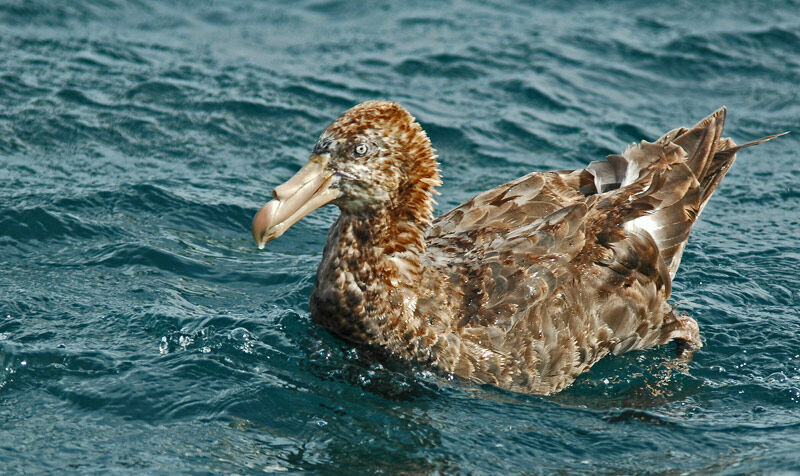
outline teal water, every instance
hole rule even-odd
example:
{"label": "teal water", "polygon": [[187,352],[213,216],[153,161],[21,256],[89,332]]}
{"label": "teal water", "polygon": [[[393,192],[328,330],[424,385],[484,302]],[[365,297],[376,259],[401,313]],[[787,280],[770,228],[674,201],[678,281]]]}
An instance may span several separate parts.
{"label": "teal water", "polygon": [[[284,471],[322,473],[744,474],[800,471],[800,102],[800,2],[793,0],[696,5],[692,2],[502,2],[410,2],[304,1],[300,2],[14,1],[0,4],[0,467],[1,473],[252,474]],[[724,104],[729,107],[727,134],[740,141],[790,129],[794,133],[742,154],[695,228],[674,286],[673,303],[699,321],[705,346],[686,367],[673,362],[673,345],[604,360],[565,392],[551,397],[531,397],[469,384],[398,363],[378,363],[311,324],[306,307],[327,229],[338,213],[332,206],[317,211],[260,252],[250,238],[250,220],[274,187],[299,169],[326,124],[353,104],[378,97],[399,101],[418,117],[439,152],[444,178],[439,213],[481,191],[534,170],[574,168],[680,125],[689,125]]]}

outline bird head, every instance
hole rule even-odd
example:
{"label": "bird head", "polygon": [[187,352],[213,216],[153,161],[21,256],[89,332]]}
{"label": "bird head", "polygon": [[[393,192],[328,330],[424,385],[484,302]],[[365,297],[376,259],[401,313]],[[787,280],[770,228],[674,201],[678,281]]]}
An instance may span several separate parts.
{"label": "bird head", "polygon": [[323,133],[315,145],[308,162],[288,181],[274,189],[272,200],[262,207],[254,217],[252,231],[259,248],[263,248],[266,243],[280,236],[291,226],[314,210],[328,203],[336,204],[346,214],[367,216],[379,210],[401,206],[421,207],[428,218],[432,211],[429,201],[433,188],[440,183],[435,154],[427,136],[413,116],[398,104],[386,101],[369,101],[353,107],[332,123]]}

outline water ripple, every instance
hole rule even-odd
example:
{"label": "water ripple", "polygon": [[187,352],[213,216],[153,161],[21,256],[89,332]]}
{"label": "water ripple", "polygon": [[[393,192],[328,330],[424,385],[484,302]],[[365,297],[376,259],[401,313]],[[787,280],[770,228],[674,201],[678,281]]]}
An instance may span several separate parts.
{"label": "water ripple", "polygon": [[393,4],[371,6],[346,0],[267,3],[244,0],[226,3],[76,1],[61,5],[34,0],[0,5],[0,367],[0,419],[4,424],[0,458],[7,472],[254,473],[258,472],[449,473],[775,473],[795,470],[800,418],[800,310],[797,134],[742,153],[694,229],[672,292],[677,309],[698,319],[705,346],[687,362],[676,361],[672,345],[603,360],[566,391],[550,397],[516,395],[386,359],[331,336],[310,322],[307,305],[326,231],[338,214],[331,206],[317,211],[260,252],[248,234],[252,216],[274,187],[301,167],[319,133],[343,110],[363,100],[385,98],[401,101],[423,124],[439,154],[444,180],[438,213],[488,188],[533,170],[574,168],[699,118],[723,104],[730,106],[726,132],[739,141],[800,127],[797,79],[800,72],[800,28],[795,1],[769,7],[739,0],[726,8],[706,9],[683,0],[666,4],[468,1],[443,6],[417,2],[409,9]]}

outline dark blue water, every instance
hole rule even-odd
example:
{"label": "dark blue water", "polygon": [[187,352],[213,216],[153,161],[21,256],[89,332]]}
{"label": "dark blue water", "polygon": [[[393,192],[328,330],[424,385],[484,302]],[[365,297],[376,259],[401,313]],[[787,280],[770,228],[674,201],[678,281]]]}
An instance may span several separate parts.
{"label": "dark blue water", "polygon": [[[301,2],[77,1],[11,0],[0,8],[0,473],[100,473],[133,474],[302,472],[329,473],[641,473],[690,474],[800,471],[800,50],[800,3],[735,1],[696,7],[693,2],[542,2],[415,2],[305,1]],[[680,125],[689,125],[724,104],[730,108],[727,133],[738,142],[789,129],[795,133],[743,153],[695,227],[674,287],[673,302],[698,320],[705,345],[687,366],[674,362],[672,346],[606,359],[562,394],[544,398],[512,394],[393,363],[381,365],[311,324],[306,307],[327,229],[338,213],[333,206],[319,210],[260,253],[250,238],[250,219],[275,186],[299,168],[325,125],[353,104],[378,97],[399,101],[418,117],[440,153],[444,180],[438,211],[449,209],[480,191],[534,170],[575,168]]]}

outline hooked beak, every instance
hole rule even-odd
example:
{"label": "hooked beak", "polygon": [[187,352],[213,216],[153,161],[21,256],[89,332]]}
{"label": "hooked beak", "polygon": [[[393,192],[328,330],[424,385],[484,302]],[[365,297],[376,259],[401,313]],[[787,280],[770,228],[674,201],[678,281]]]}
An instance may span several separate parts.
{"label": "hooked beak", "polygon": [[287,229],[314,210],[332,201],[341,195],[341,191],[330,187],[334,181],[334,174],[326,168],[328,158],[318,155],[312,155],[310,161],[285,183],[275,188],[273,192],[274,199],[262,206],[253,219],[252,232],[259,249],[263,249],[266,243],[281,236]]}

